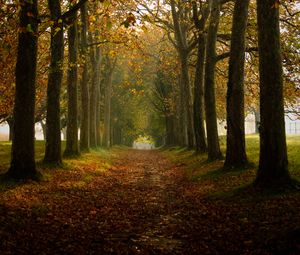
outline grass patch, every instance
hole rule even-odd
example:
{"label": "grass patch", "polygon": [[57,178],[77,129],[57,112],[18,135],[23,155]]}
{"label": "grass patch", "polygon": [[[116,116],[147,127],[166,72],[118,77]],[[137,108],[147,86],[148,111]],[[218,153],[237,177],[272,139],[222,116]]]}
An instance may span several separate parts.
{"label": "grass patch", "polygon": [[[259,135],[246,135],[246,143],[247,155],[250,163],[248,164],[247,168],[235,169],[231,171],[225,170],[223,168],[224,160],[209,162],[208,163],[206,154],[197,154],[193,151],[189,151],[184,148],[177,147],[161,149],[164,154],[174,162],[176,166],[182,167],[190,180],[199,182],[199,186],[207,186],[214,187],[209,189],[207,195],[214,198],[237,197],[246,192],[250,192],[251,188],[249,188],[253,182],[256,175],[256,170],[258,166],[259,158]],[[300,179],[300,159],[299,155],[300,151],[300,136],[287,136],[287,143],[289,163],[289,169],[291,176],[296,180],[296,184]],[[225,155],[226,149],[226,137],[222,136],[220,139],[221,150],[224,156]],[[276,194],[275,190],[269,195],[271,196]]]}
{"label": "grass patch", "polygon": [[[112,168],[112,163],[115,157],[125,149],[123,148],[112,148],[108,150],[100,148],[98,149],[91,149],[89,152],[83,153],[78,158],[64,158],[61,165],[44,164],[42,161],[44,156],[44,141],[35,141],[36,163],[37,169],[42,175],[41,181],[51,182],[55,182],[58,175],[65,181],[65,186],[77,188],[82,188],[93,181],[94,177],[98,176]],[[4,192],[13,189],[17,189],[28,182],[15,182],[12,180],[7,180],[5,174],[9,168],[10,158],[11,142],[0,142],[0,192]],[[62,153],[65,147],[65,142],[62,142]]]}
{"label": "grass patch", "polygon": [[198,179],[207,180],[207,179],[212,180],[219,180],[217,179],[222,178],[228,176],[238,176],[246,170],[242,169],[236,169],[233,171],[228,171],[224,170],[222,167],[211,171],[209,171],[204,174],[200,174],[198,178]]}

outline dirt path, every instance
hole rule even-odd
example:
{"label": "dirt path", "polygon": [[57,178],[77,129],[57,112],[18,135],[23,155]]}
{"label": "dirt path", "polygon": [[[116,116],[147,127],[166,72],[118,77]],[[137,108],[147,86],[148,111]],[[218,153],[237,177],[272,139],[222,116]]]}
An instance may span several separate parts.
{"label": "dirt path", "polygon": [[[191,182],[186,179],[180,166],[175,165],[165,158],[157,151],[143,151],[131,150],[121,153],[121,157],[107,171],[101,172],[93,170],[92,165],[66,171],[58,171],[49,182],[37,185],[30,184],[2,192],[0,199],[0,254],[139,254],[273,254],[262,245],[260,240],[262,236],[272,242],[269,232],[274,233],[274,229],[282,227],[283,222],[273,222],[270,230],[269,218],[271,214],[275,219],[280,215],[282,220],[297,222],[297,211],[291,204],[291,208],[278,208],[269,215],[264,212],[264,207],[270,207],[264,201],[255,209],[252,202],[213,200],[204,196],[199,184]],[[282,216],[286,209],[290,209],[286,216]],[[264,226],[260,223],[265,220]],[[254,210],[253,220],[251,215]]]}
{"label": "dirt path", "polygon": [[178,182],[183,176],[174,177],[174,165],[167,160],[155,151],[143,151],[133,150],[115,164],[110,177],[115,184],[113,190],[113,200],[115,203],[111,204],[113,211],[124,211],[118,217],[110,219],[116,227],[114,233],[109,233],[105,239],[110,242],[119,243],[120,247],[114,251],[122,251],[131,253],[144,254],[163,253],[174,254],[183,252],[183,241],[176,234],[177,226],[178,222],[175,218],[178,213],[175,208],[181,203],[178,200]]}

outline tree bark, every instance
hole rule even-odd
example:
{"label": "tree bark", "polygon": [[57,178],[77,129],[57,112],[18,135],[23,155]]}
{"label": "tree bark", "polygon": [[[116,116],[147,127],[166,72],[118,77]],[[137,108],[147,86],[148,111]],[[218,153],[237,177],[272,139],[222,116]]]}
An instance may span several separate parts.
{"label": "tree bark", "polygon": [[176,143],[176,142],[174,131],[174,116],[171,115],[167,113],[166,115],[165,113],[166,130],[166,132],[165,145],[169,146],[177,144]]}
{"label": "tree bark", "polygon": [[121,145],[122,143],[122,130],[121,126],[117,123],[113,126],[113,144],[116,145]]}
{"label": "tree bark", "polygon": [[179,97],[178,103],[179,105],[177,109],[178,109],[178,128],[177,133],[178,131],[178,137],[179,145],[182,146],[186,146],[188,145],[187,128],[187,119],[186,104],[184,88],[184,82],[182,76],[182,74],[180,74],[179,85],[179,94],[178,99]]}
{"label": "tree bark", "polygon": [[220,159],[222,156],[220,149],[219,141],[218,137],[217,120],[216,112],[215,91],[215,76],[216,54],[216,44],[220,15],[220,7],[219,0],[212,0],[211,14],[210,18],[208,34],[207,39],[206,58],[205,75],[205,89],[204,87],[205,107],[206,125],[207,135],[208,159],[213,160]]}
{"label": "tree bark", "polygon": [[204,120],[204,74],[205,58],[205,54],[206,40],[205,35],[201,32],[198,44],[197,61],[196,66],[194,90],[194,106],[193,104],[194,110],[194,126],[195,138],[196,152],[202,153],[206,152],[207,148],[205,135]]}
{"label": "tree bark", "polygon": [[46,124],[47,123],[43,122],[43,120],[42,120],[39,122],[42,128],[43,138],[43,140],[46,140]]}
{"label": "tree bark", "polygon": [[255,133],[257,134],[259,133],[260,121],[260,113],[258,109],[254,109],[253,111],[255,120]]}
{"label": "tree bark", "polygon": [[12,141],[13,139],[14,125],[14,121],[12,117],[10,117],[7,119],[7,123],[9,126],[9,141]]}
{"label": "tree bark", "polygon": [[193,110],[191,98],[191,92],[189,76],[188,62],[189,54],[192,48],[190,46],[187,39],[187,34],[188,26],[186,25],[185,14],[190,11],[185,7],[184,7],[179,11],[176,10],[176,1],[170,0],[173,23],[176,44],[176,48],[178,52],[181,66],[180,83],[180,94],[181,108],[179,124],[179,131],[182,135],[182,137],[179,136],[181,141],[180,140],[182,146],[186,146],[186,145],[190,148],[194,147],[195,141],[194,137],[193,116]]}
{"label": "tree bark", "polygon": [[260,84],[260,112],[261,116],[260,135],[260,153],[259,166],[255,182],[256,186],[280,188],[284,185],[290,185],[291,179],[288,170],[288,165],[284,116],[283,85],[283,75],[280,42],[279,13],[279,8],[275,7],[275,0],[257,0],[258,43],[259,47],[259,62]]}
{"label": "tree bark", "polygon": [[68,79],[68,86],[67,90],[68,94],[68,110],[67,129],[67,133],[66,148],[64,152],[64,156],[71,157],[77,156],[81,153],[79,152],[78,135],[78,97],[77,78],[78,80],[77,73],[77,47],[78,49],[77,40],[78,35],[77,30],[77,22],[76,17],[72,17],[73,23],[68,30],[68,44],[69,56]]}
{"label": "tree bark", "polygon": [[107,57],[107,68],[106,66],[107,71],[106,78],[105,76],[106,81],[105,85],[104,114],[104,127],[103,142],[103,146],[107,148],[111,146],[110,138],[111,128],[111,103],[112,83],[112,76],[114,67],[109,57]]}
{"label": "tree bark", "polygon": [[98,46],[96,50],[96,54],[99,59],[97,60],[98,68],[97,84],[96,91],[97,96],[96,101],[96,139],[97,145],[101,146],[101,134],[100,130],[101,114],[101,77],[100,79],[101,70],[100,72],[101,66],[101,50]]}
{"label": "tree bark", "polygon": [[20,29],[18,41],[17,63],[15,72],[16,78],[16,87],[14,111],[14,134],[12,144],[12,156],[10,168],[6,174],[7,178],[20,179],[38,179],[39,175],[36,169],[35,160],[34,155],[35,157],[34,141],[35,133],[34,127],[35,123],[35,88],[36,78],[37,50],[38,38],[37,34],[38,28],[38,1],[36,0],[29,1],[21,0],[20,3],[20,21],[19,25]]}
{"label": "tree bark", "polygon": [[236,0],[234,10],[232,30],[229,65],[227,91],[227,145],[226,156],[224,164],[224,168],[228,169],[235,168],[241,168],[246,166],[248,161],[246,156],[245,135],[245,125],[244,102],[244,76],[245,54],[245,37],[247,24],[249,0]]}
{"label": "tree bark", "polygon": [[60,115],[60,93],[61,85],[63,74],[64,44],[63,26],[62,22],[59,22],[59,18],[61,15],[61,8],[59,0],[48,0],[48,4],[50,12],[51,18],[55,23],[51,29],[51,45],[50,49],[51,53],[51,59],[49,75],[48,79],[47,96],[47,105],[46,128],[46,139],[45,150],[44,163],[49,163],[58,165],[62,164],[61,149],[61,138]]}
{"label": "tree bark", "polygon": [[193,148],[195,144],[194,133],[193,114],[193,110],[190,87],[189,71],[188,62],[188,53],[184,52],[185,53],[180,54],[182,78],[183,91],[184,95],[183,97],[184,103],[186,119],[187,139],[187,144],[188,148]]}
{"label": "tree bark", "polygon": [[[96,147],[101,144],[97,144],[97,111],[98,113],[97,108],[98,101],[97,103],[98,95],[99,82],[100,72],[101,54],[100,49],[94,48],[95,49],[91,49],[90,58],[91,58],[92,68],[92,84],[90,90],[90,146],[92,147]],[[90,37],[91,39],[91,34]]]}
{"label": "tree bark", "polygon": [[83,151],[88,152],[90,147],[89,140],[89,128],[90,124],[89,111],[89,96],[88,79],[87,46],[87,11],[86,4],[84,4],[81,8],[81,24],[82,22],[81,29],[81,53],[84,59],[85,59],[83,67],[83,70],[81,82],[81,115],[80,138],[80,150]]}

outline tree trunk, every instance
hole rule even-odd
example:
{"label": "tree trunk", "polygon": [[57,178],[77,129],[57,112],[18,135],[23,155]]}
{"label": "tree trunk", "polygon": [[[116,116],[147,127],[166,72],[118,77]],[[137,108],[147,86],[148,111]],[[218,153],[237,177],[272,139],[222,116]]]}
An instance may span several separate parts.
{"label": "tree trunk", "polygon": [[280,42],[279,15],[279,10],[275,5],[275,0],[257,0],[258,41],[259,51],[260,94],[260,112],[261,116],[260,135],[260,153],[259,166],[256,179],[255,184],[261,187],[270,187],[279,188],[285,185],[289,185],[291,181],[288,170],[288,165],[284,116],[283,85],[283,75]]}
{"label": "tree trunk", "polygon": [[35,132],[34,127],[35,123],[34,119],[35,111],[35,89],[36,75],[37,53],[37,48],[38,38],[37,34],[38,28],[38,1],[36,0],[29,1],[21,0],[20,3],[20,21],[19,26],[21,30],[19,33],[18,44],[17,61],[15,74],[16,76],[16,87],[14,111],[14,134],[12,144],[12,156],[10,168],[6,174],[8,178],[19,179],[38,179],[39,175],[36,169],[35,160],[34,138]]}
{"label": "tree trunk", "polygon": [[184,96],[183,97],[185,110],[186,120],[187,141],[187,144],[188,148],[193,148],[195,144],[194,136],[193,115],[193,110],[191,97],[190,84],[189,74],[188,61],[188,54],[186,53],[182,53],[184,54],[180,54],[181,66],[183,89]]}
{"label": "tree trunk", "polygon": [[113,144],[116,145],[121,145],[122,143],[122,130],[119,124],[117,123],[116,123],[113,128]]}
{"label": "tree trunk", "polygon": [[13,139],[14,125],[14,121],[12,117],[9,117],[7,120],[7,122],[9,126],[9,141],[12,141]]}
{"label": "tree trunk", "polygon": [[181,126],[182,126],[180,122],[181,116],[180,111],[181,113],[181,98],[179,94],[180,88],[179,89],[180,84],[178,83],[176,83],[175,87],[174,85],[174,90],[172,94],[173,95],[172,100],[173,102],[177,102],[176,103],[172,112],[173,117],[174,135],[174,145],[182,145],[183,135],[181,131]]}
{"label": "tree trunk", "polygon": [[92,48],[91,53],[92,73],[92,84],[90,94],[90,146],[93,147],[98,147],[96,146],[101,144],[97,144],[97,104],[98,104],[97,100],[98,96],[97,97],[98,92],[99,82],[100,62],[100,50],[98,49],[93,49]]}
{"label": "tree trunk", "polygon": [[87,46],[87,11],[86,4],[84,4],[81,8],[81,24],[82,22],[81,31],[81,53],[85,60],[84,64],[83,69],[81,84],[81,115],[80,138],[80,150],[83,151],[88,152],[90,144],[89,143],[89,128],[90,124],[89,111],[89,96],[88,79]]}
{"label": "tree trunk", "polygon": [[196,151],[201,153],[206,152],[207,148],[206,143],[204,123],[204,77],[205,55],[205,45],[206,41],[205,34],[201,33],[198,44],[197,60],[196,67],[195,77],[194,92],[194,125],[195,139]]}
{"label": "tree trunk", "polygon": [[111,127],[110,129],[111,123],[111,101],[112,85],[112,81],[113,67],[110,59],[107,56],[107,64],[108,62],[107,68],[108,72],[107,73],[105,88],[104,117],[104,127],[103,142],[103,146],[107,148],[109,148],[111,146],[110,139]]}
{"label": "tree trunk", "polygon": [[61,85],[63,74],[64,44],[63,26],[62,22],[59,22],[59,18],[61,14],[60,0],[48,0],[48,4],[51,16],[51,19],[55,22],[51,30],[51,45],[50,49],[51,53],[51,59],[49,75],[48,79],[47,96],[47,105],[46,128],[46,138],[44,162],[59,165],[62,163],[61,150],[61,138],[60,115],[60,93]]}
{"label": "tree trunk", "polygon": [[187,115],[185,101],[184,82],[183,83],[182,73],[180,76],[179,85],[180,87],[179,92],[179,96],[178,117],[178,128],[177,133],[178,131],[178,137],[179,145],[182,146],[186,146],[188,145],[187,130]]}
{"label": "tree trunk", "polygon": [[174,117],[167,113],[165,116],[166,128],[166,132],[165,145],[169,146],[171,145],[175,145],[176,143],[176,141],[174,133]]}
{"label": "tree trunk", "polygon": [[89,134],[90,138],[90,145],[93,149],[94,148],[97,146],[96,137],[96,98],[97,100],[96,87],[97,73],[96,66],[95,53],[95,49],[90,49],[90,54],[92,69],[92,83],[90,89],[90,103],[89,107],[90,115],[90,130]]}
{"label": "tree trunk", "polygon": [[220,159],[222,156],[220,149],[219,141],[218,137],[217,120],[216,112],[215,91],[215,76],[216,54],[216,44],[220,15],[220,9],[219,0],[212,0],[212,6],[207,41],[206,57],[205,76],[205,89],[204,87],[205,107],[206,125],[207,135],[208,159],[213,160]]}
{"label": "tree trunk", "polygon": [[174,29],[175,39],[180,60],[181,65],[180,82],[180,107],[179,124],[179,128],[178,132],[181,133],[179,137],[181,146],[187,146],[191,149],[194,145],[194,139],[193,116],[193,112],[190,87],[189,76],[188,61],[189,55],[191,48],[188,42],[187,34],[188,28],[186,21],[187,14],[190,10],[188,8],[177,5],[176,8],[177,1],[171,0],[170,3]]}
{"label": "tree trunk", "polygon": [[39,122],[42,128],[43,138],[43,140],[46,140],[46,124],[47,123],[43,122],[43,120],[42,120]]}
{"label": "tree trunk", "polygon": [[254,109],[253,111],[255,120],[255,133],[257,134],[259,133],[260,121],[260,113],[258,109]]}
{"label": "tree trunk", "polygon": [[101,104],[101,81],[100,77],[101,71],[100,72],[101,60],[101,51],[99,47],[97,47],[96,52],[96,54],[99,59],[97,60],[98,68],[97,84],[96,91],[97,96],[96,101],[96,139],[97,145],[101,146],[101,134],[100,130],[101,118],[101,108],[100,110]]}
{"label": "tree trunk", "polygon": [[230,56],[229,63],[227,97],[227,143],[226,158],[224,164],[224,168],[228,169],[245,167],[248,161],[247,160],[245,144],[245,125],[244,102],[244,75],[245,53],[245,37],[247,25],[248,12],[248,8],[250,0],[236,0],[234,10],[232,30]]}
{"label": "tree trunk", "polygon": [[77,28],[77,21],[75,17],[72,17],[73,23],[68,30],[68,42],[69,58],[68,79],[67,84],[68,82],[68,110],[67,129],[67,133],[66,148],[63,156],[71,157],[79,155],[78,134],[78,108],[77,73],[77,35],[78,37]]}

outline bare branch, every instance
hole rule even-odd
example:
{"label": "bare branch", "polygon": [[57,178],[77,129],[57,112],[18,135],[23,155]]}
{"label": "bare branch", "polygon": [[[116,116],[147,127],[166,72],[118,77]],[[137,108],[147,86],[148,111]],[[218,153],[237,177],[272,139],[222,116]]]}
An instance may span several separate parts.
{"label": "bare branch", "polygon": [[66,12],[61,15],[60,18],[61,19],[65,22],[76,14],[76,12],[89,0],[80,0],[78,3],[73,6]]}
{"label": "bare branch", "polygon": [[[220,61],[226,58],[230,57],[230,52],[226,52],[217,56],[216,57],[216,62]],[[245,52],[257,52],[258,50],[258,48],[256,47],[249,47],[247,48],[246,48]]]}

